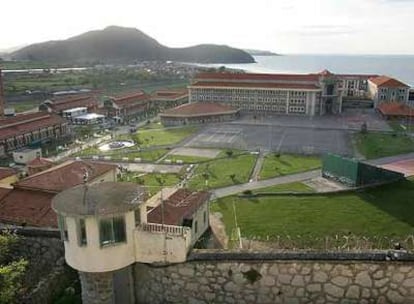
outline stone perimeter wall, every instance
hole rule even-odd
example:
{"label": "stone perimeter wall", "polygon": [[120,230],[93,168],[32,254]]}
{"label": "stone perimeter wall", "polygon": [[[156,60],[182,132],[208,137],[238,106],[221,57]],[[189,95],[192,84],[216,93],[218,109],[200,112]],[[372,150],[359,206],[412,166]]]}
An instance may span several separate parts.
{"label": "stone perimeter wall", "polygon": [[352,261],[338,260],[254,260],[254,254],[250,260],[222,260],[218,259],[194,260],[186,263],[160,267],[156,267],[138,263],[134,265],[135,289],[137,303],[236,303],[240,304],[257,303],[293,303],[297,304],[308,303],[362,303],[402,303],[407,304],[414,303],[414,261],[370,261],[356,260]]}

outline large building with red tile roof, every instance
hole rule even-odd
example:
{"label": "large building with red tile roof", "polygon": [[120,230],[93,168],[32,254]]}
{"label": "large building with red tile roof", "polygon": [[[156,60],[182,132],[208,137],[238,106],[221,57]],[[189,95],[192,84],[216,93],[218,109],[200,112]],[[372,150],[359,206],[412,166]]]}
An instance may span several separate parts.
{"label": "large building with red tile roof", "polygon": [[319,73],[307,74],[265,74],[243,73],[201,73],[195,76],[189,87],[189,97],[190,103],[197,102],[210,102],[227,104],[248,112],[259,113],[292,114],[312,116],[341,113],[343,98],[358,98],[363,99],[371,97],[369,89],[369,81],[378,77],[378,75],[350,74],[334,74],[325,70]]}
{"label": "large building with red tile roof", "polygon": [[21,180],[13,184],[13,189],[6,189],[0,188],[0,223],[19,225],[25,225],[37,227],[57,227],[57,223],[56,214],[52,211],[51,206],[52,198],[58,193],[64,190],[83,183],[86,174],[88,180],[88,184],[93,184],[103,182],[116,180],[116,165],[87,161],[69,161],[35,174]]}
{"label": "large building with red tile roof", "polygon": [[386,76],[382,75],[382,76],[373,77],[369,78],[368,83],[368,90],[371,98],[373,99],[375,107],[376,107],[382,103],[395,102],[404,103],[408,103],[410,87],[406,84],[396,79]]}
{"label": "large building with red tile roof", "polygon": [[18,149],[36,144],[41,143],[47,140],[65,137],[68,133],[67,122],[59,116],[55,114],[42,112],[37,113],[23,114],[0,119],[0,155],[11,152]]}
{"label": "large building with red tile roof", "polygon": [[239,115],[239,109],[229,105],[210,102],[196,102],[194,103],[184,104],[174,108],[166,110],[159,114],[161,121],[164,126],[169,126],[190,125],[208,123],[228,121],[237,119]]}
{"label": "large building with red tile roof", "polygon": [[56,97],[45,101],[39,105],[39,110],[42,111],[50,112],[62,115],[63,111],[81,107],[86,107],[88,112],[93,112],[99,107],[99,103],[95,95],[89,94],[83,94],[81,95],[70,96],[60,97]]}
{"label": "large building with red tile roof", "polygon": [[178,106],[182,104],[188,103],[188,89],[161,89],[156,91],[151,94],[151,108],[155,109],[157,112],[161,112],[166,109],[172,108]]}
{"label": "large building with red tile roof", "polygon": [[119,96],[111,97],[105,101],[104,105],[107,110],[107,115],[110,117],[115,117],[119,118],[123,121],[128,121],[132,119],[142,117],[146,115],[150,109],[150,104],[151,100],[150,96],[143,91],[139,89],[138,91],[125,94]]}

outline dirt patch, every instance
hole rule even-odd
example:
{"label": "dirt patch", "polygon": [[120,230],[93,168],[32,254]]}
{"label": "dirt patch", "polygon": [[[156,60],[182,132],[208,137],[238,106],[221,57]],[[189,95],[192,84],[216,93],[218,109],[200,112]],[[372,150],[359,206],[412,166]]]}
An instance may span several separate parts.
{"label": "dirt patch", "polygon": [[347,189],[348,187],[344,185],[334,181],[322,177],[318,177],[303,182],[303,183],[312,188],[317,192],[327,192],[341,190]]}
{"label": "dirt patch", "polygon": [[228,247],[228,241],[229,241],[228,237],[226,233],[224,224],[221,219],[222,215],[221,213],[217,212],[213,213],[210,213],[210,225],[211,229],[222,249],[227,249]]}
{"label": "dirt patch", "polygon": [[205,149],[187,148],[181,147],[183,148],[177,148],[173,150],[168,154],[173,155],[192,156],[200,157],[213,158],[217,157],[221,150],[217,149]]}

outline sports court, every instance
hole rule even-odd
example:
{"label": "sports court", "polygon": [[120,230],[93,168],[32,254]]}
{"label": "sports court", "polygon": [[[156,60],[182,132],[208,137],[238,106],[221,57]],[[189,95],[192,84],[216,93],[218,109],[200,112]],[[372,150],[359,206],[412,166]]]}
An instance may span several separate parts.
{"label": "sports court", "polygon": [[323,154],[329,152],[344,155],[352,155],[352,151],[350,135],[346,130],[335,130],[316,128],[288,127],[283,127],[271,125],[240,125],[224,124],[217,126],[210,126],[200,132],[191,140],[185,145],[188,147],[230,148],[240,149],[274,151],[285,153],[310,154]]}

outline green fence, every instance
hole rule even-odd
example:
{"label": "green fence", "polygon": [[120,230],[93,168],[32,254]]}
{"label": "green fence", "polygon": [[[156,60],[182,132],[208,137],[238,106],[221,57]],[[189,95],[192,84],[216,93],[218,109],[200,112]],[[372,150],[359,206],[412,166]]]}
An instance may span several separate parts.
{"label": "green fence", "polygon": [[355,160],[332,154],[325,154],[322,160],[322,175],[325,177],[334,179],[344,184],[355,187],[396,181],[405,178],[402,173],[392,171]]}

